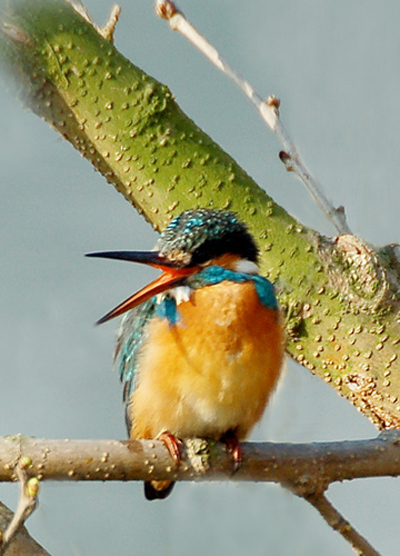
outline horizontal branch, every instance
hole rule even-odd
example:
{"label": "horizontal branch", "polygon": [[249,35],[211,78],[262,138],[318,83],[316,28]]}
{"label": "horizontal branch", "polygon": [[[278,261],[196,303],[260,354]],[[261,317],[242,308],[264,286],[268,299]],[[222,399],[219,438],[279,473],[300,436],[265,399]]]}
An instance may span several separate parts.
{"label": "horizontal branch", "polygon": [[184,480],[202,480],[269,481],[282,484],[300,496],[323,491],[333,482],[359,478],[400,475],[400,434],[394,431],[380,434],[376,439],[338,442],[304,444],[262,443],[243,443],[243,461],[239,470],[233,474],[233,463],[229,452],[223,443],[201,439],[188,439],[183,442],[181,466],[176,470],[163,443],[159,441],[145,440],[126,441],[114,440],[53,440],[19,436],[0,437],[0,481],[11,481],[16,479],[15,472],[16,466],[22,457],[30,457],[32,464],[27,473],[42,480],[79,480],[96,481],[115,480],[119,481],[159,479]]}
{"label": "horizontal branch", "polygon": [[374,439],[353,441],[303,444],[275,443],[244,443],[242,447],[243,457],[241,467],[234,473],[235,464],[227,447],[224,443],[198,438],[184,440],[182,444],[182,459],[178,469],[174,464],[164,443],[156,440],[60,440],[38,439],[21,435],[0,437],[0,481],[12,481],[18,479],[18,471],[24,462],[25,480],[30,476],[38,480],[102,481],[111,480],[125,481],[132,480],[224,480],[270,482],[278,483],[309,502],[321,513],[322,517],[350,543],[357,554],[368,556],[379,556],[378,552],[348,522],[325,497],[324,493],[332,482],[361,478],[400,475],[400,431],[386,431]]}

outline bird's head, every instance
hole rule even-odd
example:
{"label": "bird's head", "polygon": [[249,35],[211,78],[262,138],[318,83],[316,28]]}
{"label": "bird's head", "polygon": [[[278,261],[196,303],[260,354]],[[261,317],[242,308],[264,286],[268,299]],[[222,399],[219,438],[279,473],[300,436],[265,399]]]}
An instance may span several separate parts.
{"label": "bird's head", "polygon": [[175,218],[161,234],[153,251],[145,252],[126,251],[90,253],[86,256],[124,260],[146,264],[163,270],[161,276],[130,297],[99,320],[98,324],[105,322],[131,309],[152,297],[172,288],[183,285],[188,278],[201,271],[204,267],[214,265],[223,266],[232,270],[252,272],[257,272],[258,251],[255,242],[245,225],[238,218],[235,213],[211,209],[199,209],[185,211]]}

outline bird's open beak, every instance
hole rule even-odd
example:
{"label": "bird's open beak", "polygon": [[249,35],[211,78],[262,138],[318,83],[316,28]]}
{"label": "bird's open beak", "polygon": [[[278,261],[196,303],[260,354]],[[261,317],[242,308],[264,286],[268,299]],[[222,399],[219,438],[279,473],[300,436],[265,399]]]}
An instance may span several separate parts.
{"label": "bird's open beak", "polygon": [[158,252],[154,251],[146,252],[137,252],[125,251],[115,252],[111,252],[90,253],[85,256],[123,260],[145,264],[161,269],[164,272],[155,280],[128,298],[101,318],[96,324],[101,324],[111,319],[120,315],[144,302],[154,296],[166,290],[180,285],[184,279],[198,271],[198,267],[178,268],[176,264],[160,256]]}

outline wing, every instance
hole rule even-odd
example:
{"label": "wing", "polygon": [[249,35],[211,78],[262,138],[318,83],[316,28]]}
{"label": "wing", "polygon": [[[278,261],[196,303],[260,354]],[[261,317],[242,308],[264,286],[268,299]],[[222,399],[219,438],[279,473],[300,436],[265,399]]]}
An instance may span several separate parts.
{"label": "wing", "polygon": [[[131,395],[136,388],[138,381],[138,364],[141,348],[147,337],[147,324],[154,314],[157,308],[157,304],[154,297],[136,308],[130,311],[123,317],[117,338],[117,342],[114,355],[114,367],[119,373],[120,379],[123,385],[123,400],[127,409]],[[126,412],[126,416],[128,431],[130,430],[130,423]]]}

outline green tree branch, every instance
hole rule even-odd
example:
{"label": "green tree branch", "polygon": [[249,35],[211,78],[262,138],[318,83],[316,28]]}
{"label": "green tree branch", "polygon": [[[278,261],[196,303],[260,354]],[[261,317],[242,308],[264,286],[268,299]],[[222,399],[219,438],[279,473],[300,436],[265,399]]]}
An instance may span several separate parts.
{"label": "green tree branch", "polygon": [[24,104],[45,120],[77,148],[156,229],[163,229],[170,219],[185,209],[208,206],[233,209],[248,224],[260,247],[262,258],[261,271],[276,284],[287,325],[287,351],[293,358],[329,383],[342,395],[346,397],[380,428],[397,428],[400,422],[400,402],[398,398],[400,383],[399,363],[400,347],[398,258],[395,245],[376,251],[354,236],[347,235],[331,240],[303,226],[278,205],[217,145],[180,110],[169,89],[136,67],[116,50],[111,41],[113,32],[103,33],[64,0],[42,1],[13,0],[6,9],[0,28],[0,57],[22,87]]}

